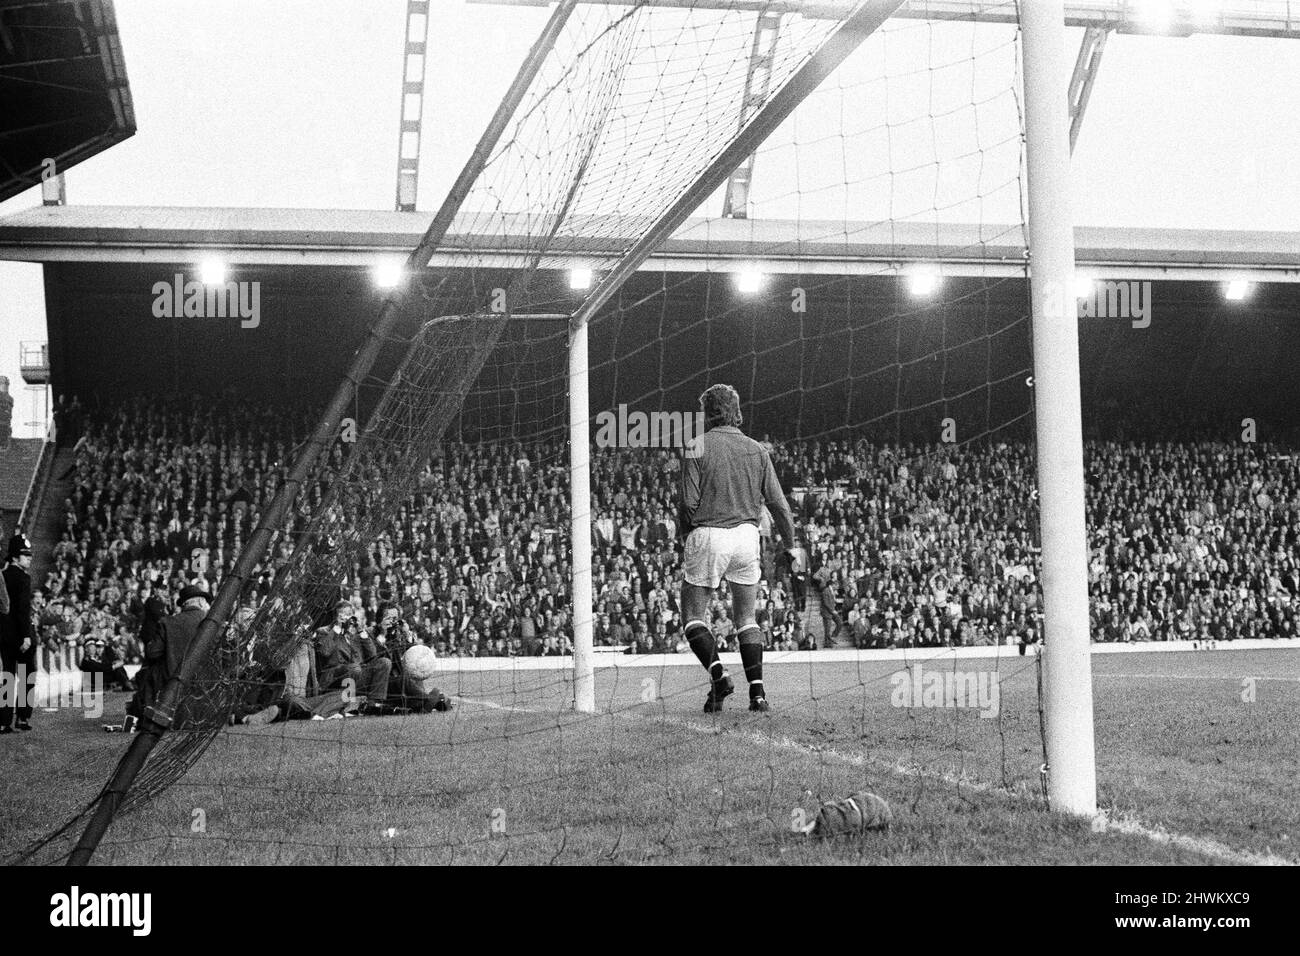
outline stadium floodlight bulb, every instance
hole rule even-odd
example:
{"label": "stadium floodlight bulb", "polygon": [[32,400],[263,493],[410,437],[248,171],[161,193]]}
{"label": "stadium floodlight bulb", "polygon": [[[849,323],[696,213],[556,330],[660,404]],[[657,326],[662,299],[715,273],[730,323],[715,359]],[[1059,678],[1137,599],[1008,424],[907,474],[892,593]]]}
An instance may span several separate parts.
{"label": "stadium floodlight bulb", "polygon": [[373,270],[373,280],[377,287],[387,289],[396,287],[401,283],[404,272],[404,263],[398,260],[385,260],[378,263]]}
{"label": "stadium floodlight bulb", "polygon": [[1227,283],[1225,289],[1225,298],[1231,301],[1241,301],[1246,299],[1249,295],[1252,287],[1249,281],[1242,279],[1234,279]]}
{"label": "stadium floodlight bulb", "polygon": [[569,273],[569,289],[577,291],[583,291],[591,288],[593,281],[593,274],[592,270],[584,268],[574,268]]}
{"label": "stadium floodlight bulb", "polygon": [[226,281],[227,268],[225,262],[214,257],[209,257],[200,263],[199,272],[201,282],[206,285],[217,285],[222,284]]}
{"label": "stadium floodlight bulb", "polygon": [[921,269],[910,273],[908,280],[908,288],[913,295],[924,296],[932,294],[938,287],[940,280],[939,274],[932,269]]}
{"label": "stadium floodlight bulb", "polygon": [[759,292],[762,288],[764,284],[764,277],[762,273],[754,271],[745,271],[737,274],[735,281],[736,287],[739,292],[747,294],[753,294]]}

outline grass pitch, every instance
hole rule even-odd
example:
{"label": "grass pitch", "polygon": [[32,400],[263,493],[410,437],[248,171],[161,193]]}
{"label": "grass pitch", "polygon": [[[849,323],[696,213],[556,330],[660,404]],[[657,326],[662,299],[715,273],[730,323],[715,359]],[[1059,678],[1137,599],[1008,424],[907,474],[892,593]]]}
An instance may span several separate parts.
{"label": "grass pitch", "polygon": [[[226,730],[182,780],[144,809],[118,819],[95,859],[107,863],[819,863],[1176,864],[1300,862],[1300,658],[1294,649],[1095,655],[1093,659],[1099,793],[1109,824],[1065,818],[1045,811],[1040,770],[1043,760],[1034,658],[958,659],[941,652],[913,652],[908,662],[927,671],[996,676],[997,715],[981,716],[980,707],[899,707],[902,661],[770,664],[765,668],[772,713],[749,713],[741,686],[721,715],[703,715],[704,675],[698,667],[623,667],[598,671],[596,717],[570,712],[571,688],[566,671],[485,671],[449,675],[443,689],[459,698],[451,714],[291,723]],[[36,731],[0,738],[0,856],[8,857],[70,816],[98,790],[126,742],[99,725],[120,718],[125,696],[116,694],[99,720],[71,711],[36,714]],[[895,813],[890,830],[823,842],[794,832],[820,802],[862,789],[883,795]]]}

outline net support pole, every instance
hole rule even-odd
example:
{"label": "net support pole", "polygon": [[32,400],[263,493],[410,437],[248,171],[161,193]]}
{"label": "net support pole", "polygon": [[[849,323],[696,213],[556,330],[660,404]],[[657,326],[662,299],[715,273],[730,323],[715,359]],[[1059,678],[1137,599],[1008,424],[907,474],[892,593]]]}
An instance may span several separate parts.
{"label": "net support pole", "polygon": [[595,713],[591,512],[590,487],[588,323],[570,324],[568,362],[571,522],[571,556],[573,605],[574,705],[576,712]]}
{"label": "net support pole", "polygon": [[1087,577],[1087,551],[1076,300],[1074,293],[1074,245],[1069,190],[1070,155],[1063,0],[1035,0],[1021,4],[1025,114],[1028,238],[1030,251],[1034,386],[1045,624],[1043,657],[1049,804],[1053,809],[1078,816],[1096,813],[1096,782]]}

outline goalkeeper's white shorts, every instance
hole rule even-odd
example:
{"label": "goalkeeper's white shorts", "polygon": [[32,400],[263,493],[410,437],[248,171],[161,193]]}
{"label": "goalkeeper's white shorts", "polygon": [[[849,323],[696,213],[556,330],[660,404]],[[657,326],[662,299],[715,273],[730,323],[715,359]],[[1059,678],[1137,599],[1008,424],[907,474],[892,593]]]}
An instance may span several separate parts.
{"label": "goalkeeper's white shorts", "polygon": [[741,585],[756,585],[761,577],[759,529],[755,525],[744,523],[732,528],[698,527],[690,532],[685,543],[683,563],[685,580],[692,585],[717,588],[722,580]]}

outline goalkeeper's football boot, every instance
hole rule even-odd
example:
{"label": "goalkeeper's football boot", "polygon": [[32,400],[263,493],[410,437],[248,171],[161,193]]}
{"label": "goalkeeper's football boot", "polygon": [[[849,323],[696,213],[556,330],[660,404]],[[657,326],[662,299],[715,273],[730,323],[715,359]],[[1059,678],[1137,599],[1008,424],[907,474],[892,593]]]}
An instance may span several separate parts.
{"label": "goalkeeper's football boot", "polygon": [[729,676],[724,672],[722,678],[714,682],[711,690],[706,699],[704,706],[705,713],[721,712],[724,699],[734,693],[734,684]]}
{"label": "goalkeeper's football boot", "polygon": [[770,708],[769,704],[765,696],[760,695],[751,697],[749,705],[749,710],[755,712],[769,712]]}

